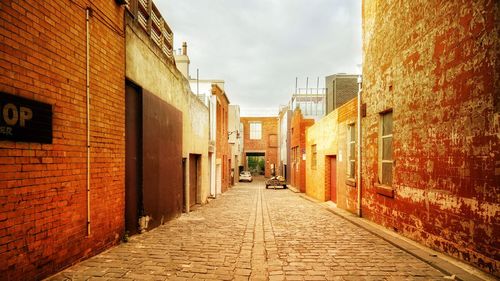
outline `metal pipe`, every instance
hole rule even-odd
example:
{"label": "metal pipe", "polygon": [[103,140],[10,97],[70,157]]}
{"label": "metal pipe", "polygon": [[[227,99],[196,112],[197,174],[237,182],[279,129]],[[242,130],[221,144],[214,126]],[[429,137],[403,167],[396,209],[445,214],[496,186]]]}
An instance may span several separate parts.
{"label": "metal pipe", "polygon": [[361,199],[361,194],[362,189],[361,180],[361,166],[362,168],[361,161],[361,134],[362,136],[361,129],[361,104],[362,82],[362,78],[361,73],[358,77],[358,83],[357,106],[357,161],[357,184],[356,182],[357,190],[357,215],[362,218]]}
{"label": "metal pipe", "polygon": [[87,169],[86,181],[87,197],[87,234],[89,237],[91,232],[90,223],[90,45],[90,31],[89,27],[90,13],[90,8],[87,8],[86,11],[86,131],[87,135],[86,146],[87,161],[86,159]]}

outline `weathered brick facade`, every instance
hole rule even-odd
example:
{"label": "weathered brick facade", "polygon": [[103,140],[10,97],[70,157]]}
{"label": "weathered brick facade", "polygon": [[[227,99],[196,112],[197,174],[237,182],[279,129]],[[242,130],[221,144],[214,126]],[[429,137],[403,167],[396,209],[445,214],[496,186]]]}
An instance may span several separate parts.
{"label": "weathered brick facade", "polygon": [[306,148],[306,132],[307,128],[314,124],[314,119],[304,119],[300,109],[298,108],[294,110],[292,115],[291,126],[291,140],[290,144],[291,150],[291,173],[290,184],[301,192],[306,192],[306,162],[303,158],[303,154],[305,154]]}
{"label": "weathered brick facade", "polygon": [[212,94],[217,97],[216,124],[216,163],[221,165],[221,191],[223,192],[227,191],[230,186],[230,172],[231,166],[229,162],[230,156],[230,149],[228,139],[228,123],[229,101],[224,91],[220,87],[215,84],[212,84]]}
{"label": "weathered brick facade", "polygon": [[[77,261],[95,254],[117,243],[123,234],[124,224],[124,86],[124,50],[123,9],[113,1],[0,1],[0,91],[50,104],[53,111],[53,144],[0,141],[0,279],[5,280],[41,279]],[[86,135],[86,7],[91,10],[89,23],[90,29],[90,235],[87,235],[87,203],[86,182],[87,176]]]}
{"label": "weathered brick facade", "polygon": [[[243,157],[245,157],[248,152],[261,152],[265,153],[265,177],[271,177],[271,165],[274,164],[276,168],[278,164],[278,142],[277,138],[278,134],[278,117],[241,117],[240,121],[243,125],[244,149]],[[262,138],[257,140],[250,139],[250,122],[261,122],[262,126]],[[247,168],[247,163],[245,163],[245,167]]]}
{"label": "weathered brick facade", "polygon": [[[428,246],[473,264],[499,276],[499,255],[500,211],[499,202],[500,164],[499,55],[499,1],[484,0],[476,1],[417,1],[391,2],[365,0],[363,6],[363,47],[365,61],[363,67],[364,86],[363,103],[367,103],[367,116],[363,120],[363,216]],[[379,186],[379,150],[381,113],[392,110],[393,186]]]}

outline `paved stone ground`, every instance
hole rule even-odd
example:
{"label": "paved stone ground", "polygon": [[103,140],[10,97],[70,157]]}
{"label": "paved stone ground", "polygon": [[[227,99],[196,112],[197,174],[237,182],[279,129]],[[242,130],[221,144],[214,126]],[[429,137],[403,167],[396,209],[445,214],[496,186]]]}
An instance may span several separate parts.
{"label": "paved stone ground", "polygon": [[444,274],[425,263],[364,230],[327,211],[317,204],[309,201],[288,190],[278,189],[265,189],[263,182],[242,183],[207,205],[142,235],[134,236],[129,241],[68,269],[48,280],[443,280]]}

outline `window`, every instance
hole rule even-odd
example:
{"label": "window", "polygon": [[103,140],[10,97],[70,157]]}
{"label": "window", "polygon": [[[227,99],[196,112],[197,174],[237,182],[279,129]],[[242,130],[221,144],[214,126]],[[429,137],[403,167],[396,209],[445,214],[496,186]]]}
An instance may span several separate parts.
{"label": "window", "polygon": [[356,145],[355,139],[356,133],[355,128],[355,124],[349,124],[348,127],[348,131],[347,152],[347,172],[348,178],[355,178],[355,143]]}
{"label": "window", "polygon": [[268,142],[269,140],[268,146],[271,147],[278,147],[278,143],[277,136],[276,134],[270,134],[268,137]]}
{"label": "window", "polygon": [[385,185],[392,186],[392,177],[393,159],[392,134],[393,130],[392,115],[392,111],[381,114],[381,119],[379,147],[379,177],[381,180],[381,184]]}
{"label": "window", "polygon": [[255,139],[253,140],[261,139],[262,137],[262,126],[261,122],[250,122],[250,139]]}
{"label": "window", "polygon": [[317,155],[316,144],[311,146],[311,167],[312,169],[316,169],[317,163]]}

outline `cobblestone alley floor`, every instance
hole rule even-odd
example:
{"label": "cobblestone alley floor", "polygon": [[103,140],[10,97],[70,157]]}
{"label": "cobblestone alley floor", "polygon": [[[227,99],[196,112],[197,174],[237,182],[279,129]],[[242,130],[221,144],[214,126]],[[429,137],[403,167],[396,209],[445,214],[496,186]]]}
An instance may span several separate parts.
{"label": "cobblestone alley floor", "polygon": [[217,199],[198,209],[145,234],[132,237],[128,243],[124,243],[53,276],[50,280],[324,280],[442,280],[444,274],[425,263],[366,231],[329,212],[319,205],[303,198],[289,190],[277,189],[266,190],[261,180],[251,183],[241,183]]}

